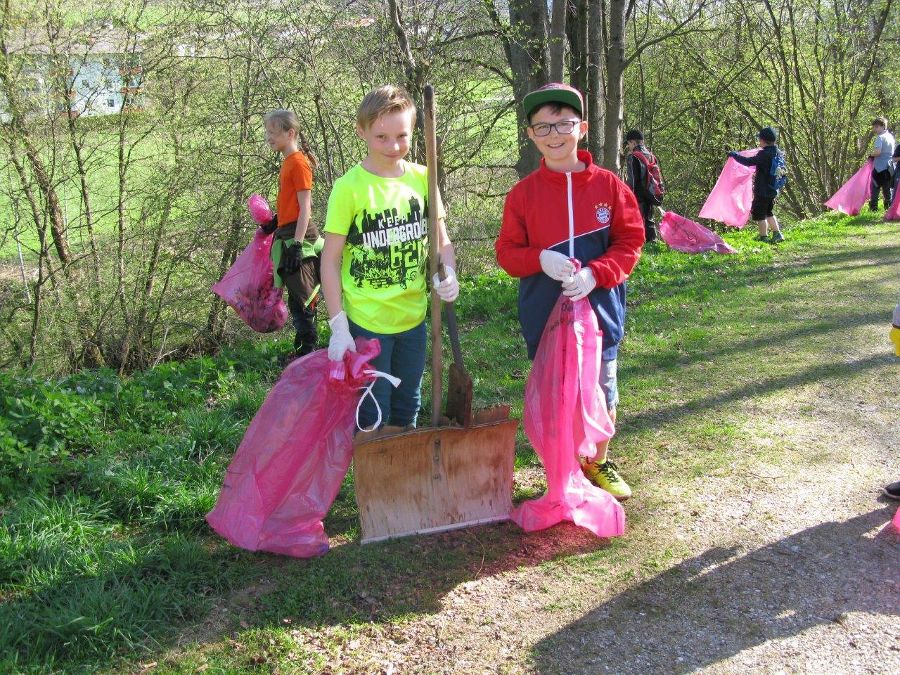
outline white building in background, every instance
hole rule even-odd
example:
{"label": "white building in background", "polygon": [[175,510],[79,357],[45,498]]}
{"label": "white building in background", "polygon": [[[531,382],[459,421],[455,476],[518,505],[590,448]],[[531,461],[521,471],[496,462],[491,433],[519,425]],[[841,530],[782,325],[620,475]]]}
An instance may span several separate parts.
{"label": "white building in background", "polygon": [[[21,67],[17,80],[18,92],[27,108],[28,116],[63,114],[93,116],[119,113],[126,108],[142,108],[145,104],[143,70],[140,62],[141,54],[140,38],[127,35],[109,26],[103,26],[97,30],[61,37],[54,46],[22,35],[9,47],[10,61],[20,61]],[[7,122],[10,118],[6,100],[0,91],[0,120]],[[57,72],[61,66],[66,72]]]}
{"label": "white building in background", "polygon": [[103,115],[121,112],[124,106],[143,107],[143,75],[141,67],[133,56],[115,52],[99,53],[91,52],[70,61],[70,109],[74,114],[85,115]]}

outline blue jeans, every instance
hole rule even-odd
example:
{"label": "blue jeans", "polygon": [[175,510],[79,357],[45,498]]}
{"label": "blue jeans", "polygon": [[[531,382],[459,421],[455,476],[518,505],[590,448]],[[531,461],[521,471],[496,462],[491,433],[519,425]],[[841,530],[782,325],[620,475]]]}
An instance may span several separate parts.
{"label": "blue jeans", "polygon": [[618,405],[619,395],[617,384],[617,359],[609,361],[602,361],[600,376],[600,384],[606,399],[608,410],[612,413]]}
{"label": "blue jeans", "polygon": [[[365,329],[350,321],[349,326],[352,337],[378,338],[381,346],[381,353],[370,362],[370,368],[388,373],[402,380],[396,389],[384,377],[376,380],[372,392],[382,412],[382,424],[401,426],[415,425],[421,402],[421,383],[426,361],[426,329],[424,321],[412,329],[397,334],[380,334]],[[377,420],[377,412],[372,397],[366,396],[360,409],[359,422],[363,428],[370,428]]]}

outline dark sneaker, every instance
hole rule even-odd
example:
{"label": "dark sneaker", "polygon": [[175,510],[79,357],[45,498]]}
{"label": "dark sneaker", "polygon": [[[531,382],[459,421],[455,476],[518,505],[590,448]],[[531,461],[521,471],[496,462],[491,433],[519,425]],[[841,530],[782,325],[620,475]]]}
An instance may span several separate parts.
{"label": "dark sneaker", "polygon": [[772,233],[771,243],[779,243],[784,241],[785,237],[781,231],[776,231]]}
{"label": "dark sneaker", "polygon": [[624,481],[617,471],[617,467],[612,461],[608,460],[601,464],[582,459],[582,470],[584,474],[592,484],[608,492],[619,501],[624,501],[631,497],[632,493],[630,486]]}
{"label": "dark sneaker", "polygon": [[892,499],[900,501],[900,481],[889,484],[883,488],[884,495]]}
{"label": "dark sneaker", "polygon": [[769,236],[757,235],[755,238],[756,241],[765,242],[769,242]]}

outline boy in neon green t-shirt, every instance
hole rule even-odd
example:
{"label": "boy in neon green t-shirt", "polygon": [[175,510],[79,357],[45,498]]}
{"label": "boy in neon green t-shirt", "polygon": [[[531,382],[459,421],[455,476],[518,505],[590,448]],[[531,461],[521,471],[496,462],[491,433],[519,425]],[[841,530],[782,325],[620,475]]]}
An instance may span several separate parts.
{"label": "boy in neon green t-shirt", "polygon": [[[355,350],[353,337],[379,338],[382,353],[371,364],[373,368],[400,378],[401,384],[394,390],[388,381],[379,378],[372,391],[386,423],[397,426],[414,425],[421,402],[420,387],[425,364],[426,340],[428,223],[427,218],[427,177],[425,167],[406,161],[416,110],[406,91],[388,84],[365,95],[357,114],[357,133],[367,143],[368,155],[335,182],[329,200],[325,224],[325,244],[321,258],[321,282],[332,331],[328,357],[340,361],[348,350]],[[442,281],[433,280],[440,299],[450,303],[458,296],[455,255],[441,215],[438,225],[438,251],[448,276]],[[359,416],[362,427],[367,428],[375,424],[379,416],[371,399],[365,399]]]}

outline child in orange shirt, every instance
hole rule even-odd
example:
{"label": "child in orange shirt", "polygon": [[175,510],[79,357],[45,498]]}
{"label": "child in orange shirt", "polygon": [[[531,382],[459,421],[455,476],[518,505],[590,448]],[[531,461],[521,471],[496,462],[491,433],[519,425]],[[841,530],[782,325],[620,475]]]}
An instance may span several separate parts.
{"label": "child in orange shirt", "polygon": [[[302,356],[316,349],[318,339],[315,320],[316,314],[316,301],[319,289],[319,256],[324,242],[315,224],[311,223],[311,192],[313,181],[312,171],[318,163],[301,134],[299,121],[293,112],[286,110],[274,110],[265,116],[266,141],[272,149],[284,156],[280,172],[276,216],[269,230],[275,232],[275,243],[272,248],[272,258],[276,287],[286,287],[288,291],[288,302],[295,330],[294,355]],[[304,151],[298,148],[298,141]]]}

